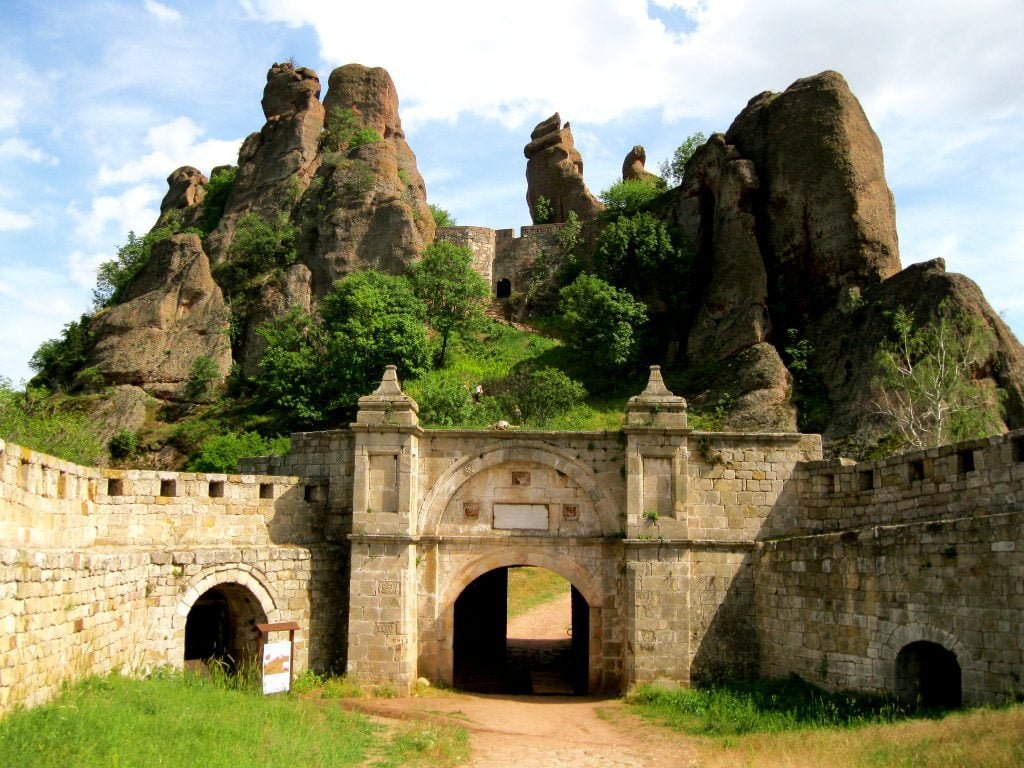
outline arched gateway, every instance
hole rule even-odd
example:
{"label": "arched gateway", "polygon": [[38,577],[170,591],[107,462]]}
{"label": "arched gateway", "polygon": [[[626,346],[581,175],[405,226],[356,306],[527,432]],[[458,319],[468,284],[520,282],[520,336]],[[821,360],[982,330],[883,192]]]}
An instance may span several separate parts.
{"label": "arched gateway", "polygon": [[[363,399],[354,425],[353,504],[348,670],[356,678],[408,686],[419,676],[452,684],[460,642],[462,655],[495,650],[504,640],[504,574],[509,567],[541,566],[569,580],[574,594],[572,617],[574,688],[583,691],[618,690],[627,684],[656,676],[689,679],[691,621],[673,593],[684,585],[690,551],[676,547],[670,552],[651,546],[686,534],[685,500],[689,454],[684,400],[666,390],[656,368],[644,393],[630,401],[624,433],[580,433],[424,431],[418,427],[417,405],[401,391],[393,368],[389,368],[378,390]],[[665,639],[656,649],[651,637]]]}

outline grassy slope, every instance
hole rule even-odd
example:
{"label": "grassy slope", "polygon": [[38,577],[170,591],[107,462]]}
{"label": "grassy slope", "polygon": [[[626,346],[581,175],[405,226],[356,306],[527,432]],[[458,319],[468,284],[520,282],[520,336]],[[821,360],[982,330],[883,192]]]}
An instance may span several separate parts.
{"label": "grassy slope", "polygon": [[508,580],[508,618],[511,619],[524,614],[533,608],[562,596],[569,591],[569,582],[551,571],[536,567],[516,567],[509,569]]}
{"label": "grassy slope", "polygon": [[289,695],[265,697],[253,692],[231,690],[204,679],[175,675],[162,679],[134,680],[113,675],[100,678],[91,678],[69,687],[60,697],[46,705],[12,714],[0,721],[0,754],[4,765],[46,768],[59,765],[83,768],[119,766],[233,768],[297,765],[315,767],[426,765],[451,766],[466,753],[464,732],[413,723],[389,731],[332,703]]}

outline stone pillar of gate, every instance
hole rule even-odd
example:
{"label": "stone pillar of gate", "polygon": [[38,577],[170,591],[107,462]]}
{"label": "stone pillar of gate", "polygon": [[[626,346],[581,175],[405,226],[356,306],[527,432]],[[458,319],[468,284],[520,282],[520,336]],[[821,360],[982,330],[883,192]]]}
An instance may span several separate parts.
{"label": "stone pillar of gate", "polygon": [[640,683],[667,680],[685,684],[689,682],[690,655],[689,640],[690,619],[689,598],[690,548],[688,544],[687,496],[688,430],[685,398],[674,395],[664,384],[659,366],[651,366],[647,388],[627,402],[624,430],[627,437],[626,460],[627,484],[624,598],[624,625],[626,637],[624,656],[624,682],[627,687]]}
{"label": "stone pillar of gate", "polygon": [[416,679],[417,641],[416,588],[415,582],[418,451],[421,431],[418,425],[418,405],[400,389],[395,366],[387,366],[381,384],[372,394],[360,398],[356,422],[350,425],[354,435],[353,518],[349,610],[347,674],[356,681],[388,684],[406,691]]}

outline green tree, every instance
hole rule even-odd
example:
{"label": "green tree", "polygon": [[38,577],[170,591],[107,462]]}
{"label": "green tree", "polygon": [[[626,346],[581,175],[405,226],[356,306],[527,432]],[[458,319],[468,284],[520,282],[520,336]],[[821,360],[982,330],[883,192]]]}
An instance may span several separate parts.
{"label": "green tree", "polygon": [[361,125],[358,115],[350,108],[335,107],[331,111],[326,121],[320,140],[321,147],[328,153],[335,153],[346,154],[357,147],[383,140],[380,134],[373,128]]}
{"label": "green tree", "polygon": [[568,411],[583,402],[587,394],[583,385],[556,368],[548,366],[537,366],[529,361],[515,366],[503,380],[491,383],[491,391],[498,398],[504,412],[511,415],[518,413],[523,423],[542,428],[555,417]]}
{"label": "green tree", "polygon": [[907,447],[921,449],[995,433],[1002,427],[1001,401],[996,391],[975,379],[976,372],[983,370],[995,353],[994,333],[979,319],[955,313],[946,301],[939,305],[936,320],[924,325],[917,324],[912,313],[900,306],[892,315],[893,337],[883,343],[875,356],[876,375],[872,383],[879,394],[872,403],[875,412],[886,417]]}
{"label": "green tree", "polygon": [[89,325],[91,319],[89,315],[82,315],[79,320],[68,323],[64,326],[59,337],[44,341],[33,354],[28,365],[36,374],[31,381],[32,387],[41,387],[56,391],[65,391],[75,388],[76,374],[86,365],[93,341]]}
{"label": "green tree", "polygon": [[626,288],[636,295],[643,295],[653,287],[674,282],[675,273],[680,265],[680,259],[665,223],[645,211],[613,220],[602,231],[597,240],[594,257],[594,263],[597,274],[605,280],[619,287]]}
{"label": "green tree", "polygon": [[482,319],[490,293],[489,287],[482,277],[473,269],[471,252],[466,248],[445,242],[436,242],[427,247],[422,258],[411,266],[409,274],[415,293],[426,307],[426,321],[440,336],[440,346],[436,362],[437,367],[444,367],[449,339],[452,332],[467,328]]}
{"label": "green tree", "polygon": [[573,283],[561,290],[561,310],[570,343],[576,348],[587,353],[594,366],[622,367],[632,359],[637,341],[639,329],[647,319],[646,308],[626,291],[621,290],[599,278],[588,274],[581,274]]}
{"label": "green tree", "polygon": [[603,219],[614,220],[623,216],[630,216],[639,212],[664,191],[663,187],[652,177],[640,179],[620,180],[607,189],[601,192],[599,196],[601,200],[606,206],[601,215]]}
{"label": "green tree", "polygon": [[662,161],[659,165],[659,173],[665,181],[674,186],[683,184],[686,164],[698,149],[706,143],[707,139],[703,133],[698,131],[687,137],[675,150],[671,159]]}
{"label": "green tree", "polygon": [[261,326],[258,331],[267,341],[267,348],[261,360],[260,370],[254,378],[255,394],[278,414],[286,424],[295,427],[318,427],[354,414],[357,399],[375,389],[386,364],[396,364],[403,378],[423,372],[429,363],[429,344],[423,324],[425,310],[404,277],[388,275],[369,270],[350,275],[338,282],[322,300],[317,315],[310,315],[297,309]]}
{"label": "green tree", "polygon": [[93,292],[93,308],[98,309],[120,303],[124,292],[128,285],[149,260],[152,250],[153,244],[175,233],[174,228],[169,226],[154,229],[140,238],[132,231],[128,232],[127,242],[118,249],[116,258],[100,263],[97,272],[97,282]]}
{"label": "green tree", "polygon": [[457,225],[457,220],[450,212],[445,209],[433,204],[429,204],[429,208],[436,227],[449,227]]}

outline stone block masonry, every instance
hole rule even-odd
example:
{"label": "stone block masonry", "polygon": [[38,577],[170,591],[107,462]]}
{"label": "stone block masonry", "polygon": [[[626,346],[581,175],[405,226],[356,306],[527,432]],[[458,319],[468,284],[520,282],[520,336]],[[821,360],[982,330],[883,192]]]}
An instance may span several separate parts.
{"label": "stone block masonry", "polygon": [[[998,702],[1021,695],[1024,667],[1024,431],[863,464],[821,461],[821,441],[815,435],[694,432],[687,427],[685,401],[667,390],[655,369],[645,392],[630,400],[622,431],[582,433],[425,430],[418,425],[418,409],[389,368],[378,390],[360,400],[359,417],[348,429],[295,434],[290,455],[243,460],[241,475],[88,469],[0,442],[0,710],[46,700],[66,678],[113,669],[143,670],[159,664],[181,665],[197,642],[188,629],[193,618],[224,610],[234,624],[232,652],[247,653],[255,621],[296,620],[301,626],[297,666],[347,672],[353,679],[405,689],[419,676],[452,684],[466,646],[492,643],[504,633],[504,568],[546,567],[573,585],[572,633],[574,685],[581,689],[619,691],[643,682],[706,683],[738,676],[798,674],[823,686],[909,694],[934,688],[929,664],[942,666],[942,693],[967,703]],[[467,624],[458,606],[463,595],[487,621],[484,629]]]}

